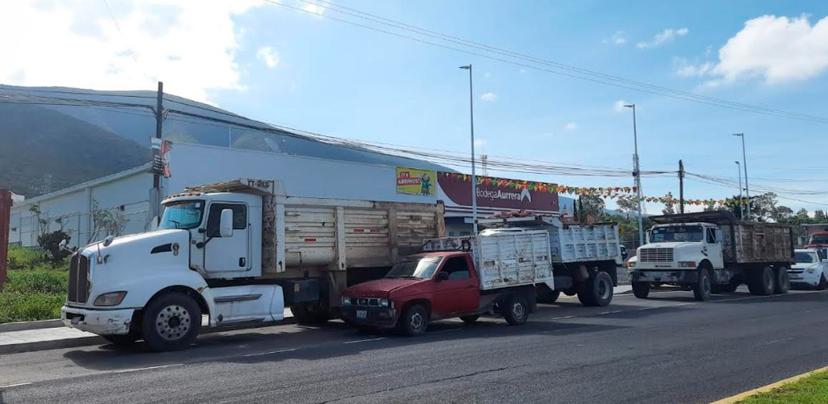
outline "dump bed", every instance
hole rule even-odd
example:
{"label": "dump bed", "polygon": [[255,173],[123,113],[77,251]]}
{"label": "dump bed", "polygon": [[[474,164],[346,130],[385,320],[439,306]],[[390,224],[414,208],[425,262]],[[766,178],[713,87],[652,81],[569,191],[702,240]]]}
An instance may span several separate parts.
{"label": "dump bed", "polygon": [[792,226],[774,223],[747,222],[738,220],[731,212],[699,212],[680,215],[657,216],[650,218],[656,223],[693,223],[700,222],[718,224],[723,233],[722,247],[725,264],[751,264],[792,263],[794,254],[794,238]]}
{"label": "dump bed", "polygon": [[465,250],[472,254],[479,277],[481,290],[489,290],[510,287],[545,283],[552,287],[553,278],[549,236],[548,232],[541,230],[511,229],[483,230],[478,237],[463,237],[428,239],[423,246],[423,251]]}

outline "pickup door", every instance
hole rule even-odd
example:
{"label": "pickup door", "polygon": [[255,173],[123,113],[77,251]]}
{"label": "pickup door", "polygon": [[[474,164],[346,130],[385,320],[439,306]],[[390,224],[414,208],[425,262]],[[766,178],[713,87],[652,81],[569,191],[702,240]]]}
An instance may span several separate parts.
{"label": "pickup door", "polygon": [[[479,298],[478,279],[468,255],[446,257],[438,272],[432,279],[431,284],[433,300],[432,310],[434,318],[442,318],[476,311],[479,304]],[[447,279],[439,280],[440,272],[448,274]]]}

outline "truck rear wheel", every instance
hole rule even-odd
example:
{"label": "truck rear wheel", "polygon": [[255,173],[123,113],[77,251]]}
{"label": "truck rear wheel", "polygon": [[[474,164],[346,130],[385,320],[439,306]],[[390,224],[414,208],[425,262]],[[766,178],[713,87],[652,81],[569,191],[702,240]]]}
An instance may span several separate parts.
{"label": "truck rear wheel", "polygon": [[774,270],[774,294],[787,294],[790,288],[790,284],[787,270],[789,269],[785,267],[775,267]]}
{"label": "truck rear wheel", "polygon": [[166,351],[186,349],[196,340],[201,324],[201,311],[199,306],[193,298],[183,293],[173,292],[157,297],[151,301],[144,312],[143,321],[143,338],[152,351]]}
{"label": "truck rear wheel", "polygon": [[301,325],[315,325],[322,324],[330,320],[331,316],[330,312],[327,307],[324,307],[316,301],[312,303],[308,303],[298,304],[290,306],[290,309],[297,323]]}
{"label": "truck rear wheel", "polygon": [[749,276],[748,287],[751,294],[756,295],[771,295],[774,290],[774,275],[772,269],[769,267],[764,267],[760,269],[751,271]]}
{"label": "truck rear wheel", "polygon": [[600,271],[593,274],[582,284],[578,294],[579,301],[585,306],[596,306],[603,307],[608,305],[611,301],[613,297],[613,282],[611,276],[606,272]]}
{"label": "truck rear wheel", "polygon": [[703,267],[699,269],[697,280],[695,284],[693,284],[693,291],[695,300],[700,301],[705,301],[709,300],[712,292],[712,282],[709,269],[707,267]]}
{"label": "truck rear wheel", "polygon": [[643,282],[633,282],[632,287],[633,293],[636,298],[645,299],[648,297],[650,291],[650,287],[649,283]]}
{"label": "truck rear wheel", "polygon": [[552,304],[556,302],[559,297],[561,292],[558,290],[551,290],[548,286],[544,285],[537,286],[537,302],[547,304]]}
{"label": "truck rear wheel", "polygon": [[423,304],[413,304],[406,309],[398,321],[398,329],[407,336],[416,336],[424,334],[427,330],[429,319],[429,313]]}
{"label": "truck rear wheel", "polygon": [[515,294],[506,299],[506,303],[503,307],[503,314],[505,319],[509,325],[522,325],[527,321],[529,313],[529,307],[526,298],[517,294]]}

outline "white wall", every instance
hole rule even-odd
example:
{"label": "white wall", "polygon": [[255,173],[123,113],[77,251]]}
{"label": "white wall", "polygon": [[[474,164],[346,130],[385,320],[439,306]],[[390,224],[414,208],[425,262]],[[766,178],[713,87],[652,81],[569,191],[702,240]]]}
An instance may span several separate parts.
{"label": "white wall", "polygon": [[169,154],[171,177],[165,181],[165,193],[180,192],[187,186],[243,178],[272,179],[281,181],[286,193],[291,196],[409,202],[436,203],[436,197],[400,194],[396,193],[396,167],[343,161],[329,160],[311,157],[188,144],[174,144]]}

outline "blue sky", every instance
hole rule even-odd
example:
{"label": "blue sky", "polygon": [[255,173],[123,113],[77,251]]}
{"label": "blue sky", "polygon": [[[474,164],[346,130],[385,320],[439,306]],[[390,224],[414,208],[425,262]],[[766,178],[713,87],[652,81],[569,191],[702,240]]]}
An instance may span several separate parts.
{"label": "blue sky", "polygon": [[[152,89],[152,79],[161,78],[169,92],[202,100],[253,118],[335,136],[460,152],[468,151],[468,74],[456,67],[472,62],[475,74],[475,122],[480,152],[495,156],[618,168],[631,167],[632,135],[630,110],[615,108],[619,100],[637,104],[641,162],[643,170],[674,170],[681,158],[689,171],[736,180],[735,159],[741,159],[741,146],[733,132],[746,132],[749,172],[756,187],[828,191],[826,152],[828,124],[799,121],[709,106],[575,79],[424,44],[337,22],[336,17],[360,21],[331,9],[315,8],[316,15],[256,1],[231,6],[210,2],[190,4],[163,1],[139,4],[110,0],[110,12],[104,2],[85,2],[82,8],[44,2],[17,10],[0,10],[2,16],[12,11],[73,20],[65,25],[67,46],[77,49],[98,48],[85,62],[69,61],[69,70],[80,62],[111,67],[89,79],[30,67],[46,56],[23,54],[11,65],[0,69],[0,83],[30,85],[60,85],[113,89]],[[779,2],[764,1],[628,2],[373,1],[339,0],[338,4],[436,31],[562,63],[717,98],[827,117],[825,95],[828,91],[828,3],[821,1]],[[631,178],[565,177],[493,172],[492,174],[587,186],[630,185]],[[690,180],[685,189],[688,198],[723,198],[738,191]],[[678,194],[676,178],[643,178],[646,195]],[[779,195],[818,203],[780,200],[785,206],[828,209],[827,195]],[[282,0],[285,5],[308,8],[308,2]],[[40,47],[59,46],[44,39]]]}

